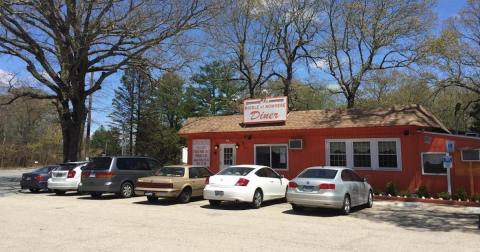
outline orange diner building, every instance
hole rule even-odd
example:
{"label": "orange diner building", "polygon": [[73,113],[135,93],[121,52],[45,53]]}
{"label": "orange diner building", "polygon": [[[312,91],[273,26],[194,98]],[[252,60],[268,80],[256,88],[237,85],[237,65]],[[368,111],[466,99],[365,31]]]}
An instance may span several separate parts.
{"label": "orange diner building", "polygon": [[469,194],[480,193],[480,138],[457,135],[453,135],[437,118],[420,106],[399,106],[386,109],[356,109],[293,111],[285,114],[285,120],[275,120],[271,122],[247,122],[244,115],[217,116],[189,118],[178,133],[188,141],[188,163],[206,165],[214,172],[231,165],[240,164],[263,164],[271,167],[289,179],[293,178],[306,168],[313,166],[348,166],[363,176],[368,177],[369,181],[376,190],[383,191],[387,182],[393,182],[400,191],[414,192],[423,184],[431,193],[447,191],[447,173],[442,160],[448,150],[453,157],[453,166],[451,170],[451,183],[453,192],[459,188],[465,189]]}

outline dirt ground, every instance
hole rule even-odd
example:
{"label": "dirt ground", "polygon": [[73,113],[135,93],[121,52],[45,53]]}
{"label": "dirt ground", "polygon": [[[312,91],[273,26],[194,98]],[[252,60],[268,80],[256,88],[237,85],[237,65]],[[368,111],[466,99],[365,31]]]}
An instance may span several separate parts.
{"label": "dirt ground", "polygon": [[105,196],[101,199],[95,200],[86,195],[70,194],[59,196],[49,193],[34,194],[27,192],[19,192],[15,185],[19,173],[0,172],[0,251],[88,251],[290,251],[406,251],[411,250],[422,251],[480,251],[480,231],[477,227],[477,216],[471,213],[472,209],[460,207],[449,207],[418,203],[375,202],[373,209],[356,208],[350,216],[339,216],[336,211],[316,209],[307,210],[298,214],[292,212],[289,205],[281,201],[266,203],[264,207],[255,210],[241,204],[231,204],[212,209],[205,200],[198,199],[188,204],[178,204],[170,200],[162,200],[154,204],[148,203],[144,197],[136,197],[129,199],[119,199],[112,195]]}

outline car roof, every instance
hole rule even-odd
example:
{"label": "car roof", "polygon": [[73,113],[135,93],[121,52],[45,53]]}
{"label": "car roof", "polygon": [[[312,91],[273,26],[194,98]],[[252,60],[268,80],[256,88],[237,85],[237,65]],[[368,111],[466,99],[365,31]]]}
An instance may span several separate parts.
{"label": "car roof", "polygon": [[90,162],[88,161],[76,161],[72,162],[68,162],[60,164],[61,165],[76,164],[82,164]]}
{"label": "car roof", "polygon": [[241,165],[234,165],[227,168],[243,167],[251,168],[256,169],[265,168],[269,168],[269,167],[262,165],[245,164],[244,164],[239,164]]}
{"label": "car roof", "polygon": [[340,171],[343,170],[351,170],[351,169],[347,167],[331,166],[312,166],[314,167],[309,167],[304,170],[311,169],[328,169]]}
{"label": "car roof", "polygon": [[172,167],[185,168],[200,167],[205,167],[207,166],[195,165],[165,165],[162,167]]}

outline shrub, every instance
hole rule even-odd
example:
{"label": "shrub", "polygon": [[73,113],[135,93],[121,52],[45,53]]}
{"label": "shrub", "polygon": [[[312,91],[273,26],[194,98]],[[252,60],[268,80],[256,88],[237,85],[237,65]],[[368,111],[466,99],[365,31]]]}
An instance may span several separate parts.
{"label": "shrub", "polygon": [[405,197],[405,195],[408,199],[409,198],[411,197],[411,193],[407,191],[401,191],[400,194],[400,196]]}
{"label": "shrub", "polygon": [[386,184],[386,188],[385,193],[388,195],[389,194],[393,196],[397,196],[398,194],[397,188],[396,187],[394,183],[393,182],[389,182]]}
{"label": "shrub", "polygon": [[475,194],[471,196],[471,200],[474,201],[480,201],[480,194]]}
{"label": "shrub", "polygon": [[441,192],[437,194],[437,198],[448,199],[450,199],[450,194],[447,192]]}
{"label": "shrub", "polygon": [[463,201],[466,201],[468,198],[467,192],[462,188],[458,188],[454,194],[452,195],[452,199],[457,200],[459,199]]}
{"label": "shrub", "polygon": [[376,188],[372,188],[373,190],[374,195],[378,195],[382,193],[381,191],[380,191]]}
{"label": "shrub", "polygon": [[417,197],[421,198],[422,197],[429,198],[430,196],[430,195],[426,187],[426,186],[421,185],[423,186],[421,186],[419,187],[416,192],[417,196]]}

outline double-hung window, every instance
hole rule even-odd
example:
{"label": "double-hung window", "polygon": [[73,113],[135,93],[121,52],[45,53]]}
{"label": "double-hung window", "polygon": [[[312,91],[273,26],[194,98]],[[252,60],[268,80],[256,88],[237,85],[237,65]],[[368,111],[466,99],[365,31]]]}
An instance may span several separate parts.
{"label": "double-hung window", "polygon": [[401,166],[400,139],[396,138],[379,138],[375,139],[326,139],[326,164],[332,166],[343,166],[355,169],[368,170],[401,170]]}
{"label": "double-hung window", "polygon": [[261,145],[255,145],[255,164],[260,165],[264,165],[270,167],[274,169],[288,169],[288,144],[270,144],[272,145],[263,144]]}

